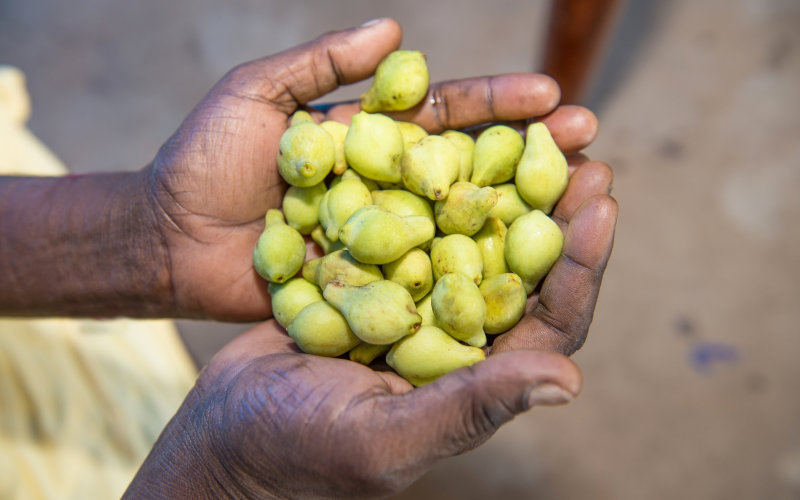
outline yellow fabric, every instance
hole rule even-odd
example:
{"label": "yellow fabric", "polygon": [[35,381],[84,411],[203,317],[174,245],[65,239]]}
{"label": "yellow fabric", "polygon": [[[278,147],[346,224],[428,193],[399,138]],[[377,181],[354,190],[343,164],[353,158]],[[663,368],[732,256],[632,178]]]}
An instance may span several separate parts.
{"label": "yellow fabric", "polygon": [[[192,386],[197,373],[171,321],[40,319],[0,319],[0,498],[34,500],[78,499],[85,500],[119,498],[161,431]],[[0,66],[0,175],[63,175],[67,170],[59,160],[24,127],[30,107],[22,73],[12,67]]]}

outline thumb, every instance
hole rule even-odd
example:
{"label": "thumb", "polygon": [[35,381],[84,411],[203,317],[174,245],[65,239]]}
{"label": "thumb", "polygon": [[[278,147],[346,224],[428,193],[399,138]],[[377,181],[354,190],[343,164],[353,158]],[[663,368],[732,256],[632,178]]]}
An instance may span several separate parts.
{"label": "thumb", "polygon": [[502,425],[536,405],[555,405],[567,403],[576,397],[582,386],[582,376],[574,363],[562,355],[542,351],[518,350],[493,356],[471,367],[458,370],[404,396],[406,400],[400,415],[398,427],[409,427],[398,429],[406,441],[415,441],[407,448],[420,454],[416,459],[424,463],[455,455],[476,447],[487,439]]}
{"label": "thumb", "polygon": [[220,91],[271,103],[279,110],[288,114],[293,112],[297,107],[331,92],[341,85],[357,82],[371,76],[382,59],[401,45],[402,30],[398,22],[388,17],[368,22],[359,27],[323,35],[312,41],[268,57],[242,64],[230,71],[218,86]]}

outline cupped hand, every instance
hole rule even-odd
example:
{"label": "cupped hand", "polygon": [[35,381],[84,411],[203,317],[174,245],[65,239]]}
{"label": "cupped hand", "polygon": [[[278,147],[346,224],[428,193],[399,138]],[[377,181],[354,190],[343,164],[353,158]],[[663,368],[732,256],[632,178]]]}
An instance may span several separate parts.
{"label": "cupped hand", "polygon": [[273,319],[247,332],[226,346],[206,367],[193,390],[157,442],[124,498],[349,499],[382,498],[402,490],[427,471],[436,461],[469,450],[486,440],[503,424],[534,405],[564,404],[580,392],[581,374],[571,361],[557,354],[527,350],[494,355],[472,367],[459,370],[416,390],[395,374],[377,371],[350,361],[302,354]]}
{"label": "cupped hand", "polygon": [[[235,321],[253,321],[271,318],[271,305],[265,282],[252,267],[252,249],[264,226],[264,215],[269,208],[280,207],[287,186],[278,173],[276,156],[279,141],[293,112],[342,85],[370,78],[381,59],[399,47],[402,35],[400,25],[388,18],[368,25],[327,35],[276,55],[242,65],[229,72],[197,106],[160,150],[149,170],[147,193],[158,219],[163,242],[169,254],[169,273],[178,316]],[[539,120],[546,122],[559,146],[569,155],[590,144],[597,132],[597,122],[591,111],[575,106],[556,107],[561,93],[551,78],[534,74],[509,74],[433,84],[427,96],[416,108],[390,116],[422,125],[431,133],[478,126],[490,122],[504,121],[523,129],[526,121]],[[357,102],[330,107],[324,114],[315,111],[316,118],[347,122],[360,109]],[[569,188],[588,195],[587,186],[573,187]],[[572,177],[583,183],[584,176]]]}

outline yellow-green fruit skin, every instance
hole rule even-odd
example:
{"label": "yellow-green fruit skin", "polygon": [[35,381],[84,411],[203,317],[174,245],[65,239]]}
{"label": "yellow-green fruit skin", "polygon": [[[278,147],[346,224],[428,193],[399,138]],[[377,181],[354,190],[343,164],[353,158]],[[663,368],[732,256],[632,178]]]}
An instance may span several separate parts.
{"label": "yellow-green fruit skin", "polygon": [[303,265],[303,278],[315,284],[324,290],[328,282],[337,279],[341,282],[356,286],[360,286],[375,281],[383,279],[380,269],[375,265],[358,262],[347,250],[338,250],[320,258],[310,260]]}
{"label": "yellow-green fruit skin", "polygon": [[320,356],[335,357],[342,355],[358,345],[361,341],[352,331],[345,318],[335,307],[324,301],[318,301],[308,305],[300,311],[287,329],[289,335],[303,352]]}
{"label": "yellow-green fruit skin", "polygon": [[527,142],[525,150],[516,172],[516,187],[523,199],[533,208],[549,214],[566,190],[569,180],[568,164],[565,157],[556,144],[544,123],[539,122],[529,125],[527,133]]}
{"label": "yellow-green fruit skin", "polygon": [[491,209],[497,204],[498,196],[494,188],[488,186],[480,188],[470,182],[456,182],[451,186],[448,197],[444,200],[436,201],[434,209],[437,226],[446,234],[460,234],[471,236],[480,230],[483,226],[487,216]]}
{"label": "yellow-green fruit skin", "polygon": [[412,146],[420,141],[420,140],[429,135],[425,129],[418,125],[410,122],[396,121],[396,123],[402,135],[404,144],[404,151],[406,151]]}
{"label": "yellow-green fruit skin", "polygon": [[442,277],[436,284],[432,292],[431,305],[435,316],[441,328],[453,337],[475,347],[483,347],[487,341],[483,327],[486,319],[486,303],[477,285],[463,275],[456,273],[451,273]]}
{"label": "yellow-green fruit skin", "polygon": [[[343,177],[348,178],[352,178],[356,176],[365,184],[370,192],[372,192],[381,189],[377,182],[371,179],[361,176],[354,170],[348,168],[340,175],[335,176],[331,181],[328,189],[331,189],[337,184],[343,180]],[[348,176],[347,172],[351,172],[353,174]]]}
{"label": "yellow-green fruit skin", "polygon": [[363,110],[372,113],[382,111],[404,111],[416,106],[427,94],[429,82],[429,75],[425,55],[419,51],[405,50],[399,50],[391,53],[381,61],[376,70],[374,80],[370,89],[361,96],[361,106]]}
{"label": "yellow-green fruit skin", "polygon": [[254,268],[260,276],[272,282],[281,283],[293,277],[301,268],[305,259],[306,251],[305,241],[299,232],[285,224],[282,214],[279,210],[272,209],[267,212],[265,230],[260,236],[253,251],[253,260]]}
{"label": "yellow-green fruit skin", "polygon": [[441,329],[441,327],[435,317],[431,304],[432,292],[429,292],[425,297],[416,303],[417,312],[422,318],[422,326],[434,326]]}
{"label": "yellow-green fruit skin", "polygon": [[485,355],[482,349],[462,345],[440,329],[432,326],[422,326],[419,331],[397,342],[387,354],[386,361],[393,368],[404,378],[413,385],[418,387],[432,382],[444,375],[459,368],[470,366],[485,359]]}
{"label": "yellow-green fruit skin", "polygon": [[459,149],[461,160],[459,174],[457,180],[460,182],[468,182],[471,178],[473,167],[473,159],[475,143],[471,136],[462,132],[453,130],[447,130],[440,135],[446,138],[452,142]]}
{"label": "yellow-green fruit skin", "polygon": [[349,353],[350,360],[366,366],[373,362],[377,358],[389,352],[393,344],[381,345],[376,345],[363,342],[362,343],[353,348]]}
{"label": "yellow-green fruit skin", "polygon": [[347,164],[344,151],[344,141],[350,126],[334,121],[324,121],[319,125],[330,134],[334,142],[335,148],[335,159],[332,171],[337,175],[341,175],[347,168]]}
{"label": "yellow-green fruit skin", "polygon": [[505,259],[505,255],[504,251],[507,229],[505,225],[500,219],[492,218],[487,218],[483,228],[472,237],[482,252],[484,264],[482,274],[482,280],[484,281],[501,274],[508,273],[509,269]]}
{"label": "yellow-green fruit skin", "polygon": [[410,250],[399,259],[390,263],[383,265],[383,272],[385,279],[392,281],[404,287],[409,293],[415,302],[423,298],[433,287],[433,277],[431,263],[430,259],[426,253],[418,248],[415,248]]}
{"label": "yellow-green fruit skin", "polygon": [[312,238],[318,246],[322,249],[324,254],[327,255],[335,251],[345,249],[344,244],[340,241],[333,242],[329,240],[325,234],[325,229],[320,225],[310,232]]}
{"label": "yellow-green fruit skin", "polygon": [[327,284],[323,292],[324,298],[344,315],[354,334],[364,342],[377,345],[390,344],[405,336],[417,331],[421,323],[421,318],[409,293],[401,286],[391,281],[385,280],[375,281],[363,286],[355,287],[333,280]]}
{"label": "yellow-green fruit skin", "polygon": [[326,185],[322,182],[316,185],[306,188],[302,188],[293,186],[288,189],[283,199],[282,208],[287,221],[288,225],[304,235],[310,234],[319,224],[319,205],[321,200],[327,191]]}
{"label": "yellow-green fruit skin", "polygon": [[344,146],[346,160],[349,166],[365,177],[378,181],[397,183],[401,180],[401,163],[404,152],[403,137],[395,121],[383,114],[369,114],[362,111],[353,116],[350,127],[346,136]]}
{"label": "yellow-green fruit skin", "polygon": [[323,296],[317,286],[302,278],[293,278],[281,284],[275,283],[269,283],[268,290],[271,296],[273,314],[277,322],[282,326],[287,329],[299,312],[309,304],[323,300]]}
{"label": "yellow-green fruit skin", "polygon": [[387,264],[398,259],[411,249],[432,239],[435,233],[434,225],[427,217],[419,216],[400,217],[379,206],[371,205],[358,209],[340,230],[339,237],[354,257],[361,262],[380,265]]}
{"label": "yellow-green fruit skin", "polygon": [[382,207],[399,216],[404,217],[412,215],[428,217],[432,223],[435,223],[434,213],[429,201],[425,198],[405,190],[382,190],[372,192],[373,204]]}
{"label": "yellow-green fruit skin", "polygon": [[527,294],[520,277],[512,273],[504,273],[485,280],[480,284],[480,291],[485,301],[487,310],[484,331],[488,334],[499,334],[508,331],[516,325],[524,314],[527,302]]}
{"label": "yellow-green fruit skin", "polygon": [[514,184],[503,184],[493,186],[498,195],[498,201],[487,216],[500,219],[508,227],[520,216],[525,214],[531,211],[531,207],[520,195]]}
{"label": "yellow-green fruit skin", "polygon": [[540,210],[534,210],[529,213],[516,219],[507,232],[505,243],[505,256],[510,270],[521,278],[527,294],[532,293],[538,283],[550,270],[561,254],[563,243],[563,235],[559,226]]}
{"label": "yellow-green fruit skin", "polygon": [[410,191],[433,200],[441,200],[447,197],[451,186],[458,177],[461,160],[459,151],[452,142],[440,136],[432,135],[424,138],[403,154],[401,171],[402,181]]}
{"label": "yellow-green fruit skin", "polygon": [[439,281],[444,275],[451,273],[460,273],[478,285],[481,281],[484,266],[483,255],[479,247],[475,241],[467,236],[456,234],[446,236],[432,245],[430,254],[435,281]]}
{"label": "yellow-green fruit skin", "polygon": [[480,187],[502,183],[514,178],[518,163],[522,156],[525,145],[521,135],[513,128],[503,125],[496,125],[487,129],[480,134],[476,142],[473,157],[473,169],[470,181]]}
{"label": "yellow-green fruit skin", "polygon": [[335,147],[334,140],[328,132],[312,120],[298,119],[285,131],[280,140],[277,161],[281,176],[292,186],[305,187],[313,186],[323,181],[333,167],[335,160]]}
{"label": "yellow-green fruit skin", "polygon": [[339,230],[357,210],[372,203],[371,193],[358,176],[345,178],[329,190],[321,202],[319,208],[319,221],[325,228],[328,239],[334,242],[339,239]]}

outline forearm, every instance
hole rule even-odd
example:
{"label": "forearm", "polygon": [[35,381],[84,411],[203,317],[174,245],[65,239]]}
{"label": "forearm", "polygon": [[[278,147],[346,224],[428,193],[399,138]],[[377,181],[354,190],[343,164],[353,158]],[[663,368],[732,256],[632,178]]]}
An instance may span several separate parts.
{"label": "forearm", "polygon": [[145,177],[149,170],[139,172],[60,177],[0,177],[0,316],[116,316],[153,317],[174,316],[175,310],[171,282],[168,250],[163,242],[152,206],[148,201]]}

